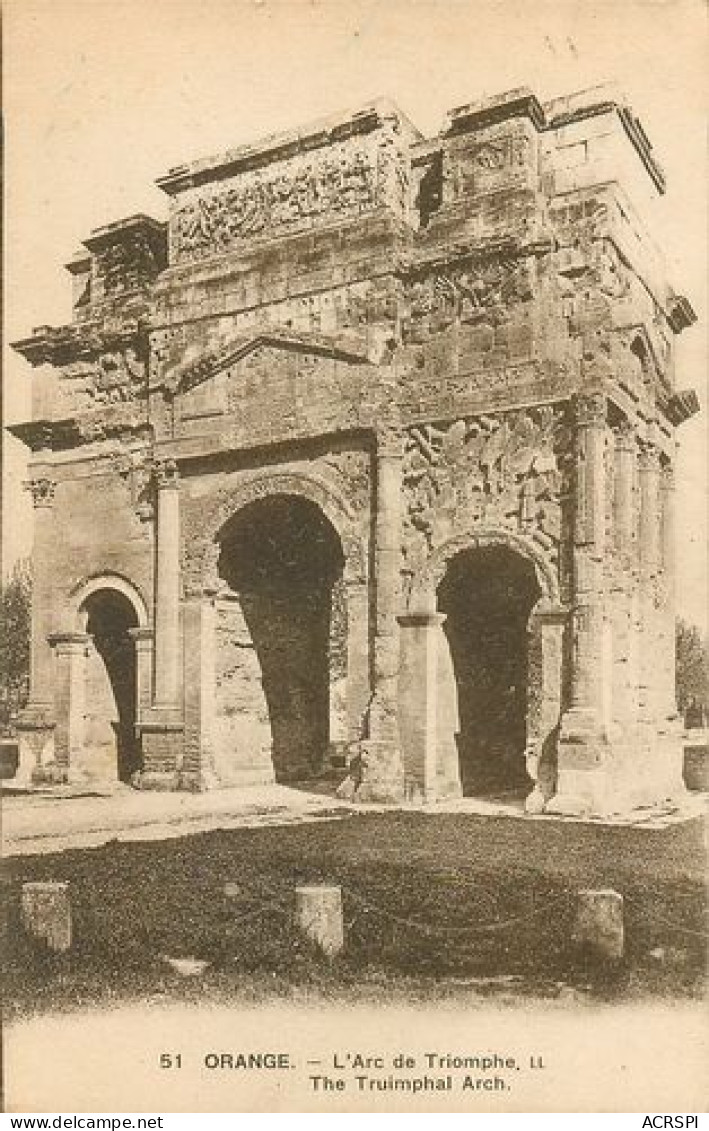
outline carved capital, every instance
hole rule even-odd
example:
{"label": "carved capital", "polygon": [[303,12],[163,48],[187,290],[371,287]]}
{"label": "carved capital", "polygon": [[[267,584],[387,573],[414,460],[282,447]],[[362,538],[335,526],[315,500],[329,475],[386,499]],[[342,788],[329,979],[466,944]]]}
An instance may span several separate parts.
{"label": "carved capital", "polygon": [[660,455],[659,448],[655,442],[651,440],[643,440],[640,445],[639,466],[641,472],[658,472],[660,468]]}
{"label": "carved capital", "polygon": [[630,420],[623,420],[620,424],[614,431],[616,451],[631,454],[635,453],[637,444],[635,427]]}
{"label": "carved capital", "polygon": [[56,486],[56,481],[46,477],[39,477],[28,480],[24,484],[25,489],[31,493],[34,507],[38,508],[42,507],[47,508],[53,505]]}
{"label": "carved capital", "polygon": [[578,428],[605,427],[607,416],[607,397],[602,393],[597,392],[577,396],[574,403],[575,422]]}
{"label": "carved capital", "polygon": [[156,459],[153,465],[153,472],[157,490],[177,489],[179,485],[179,469],[174,459]]}
{"label": "carved capital", "polygon": [[662,490],[669,492],[674,491],[676,485],[675,472],[674,466],[670,461],[662,463],[660,470],[661,474],[660,485]]}
{"label": "carved capital", "polygon": [[394,425],[387,425],[377,430],[376,436],[377,452],[377,459],[402,459],[404,452],[404,434],[402,429]]}

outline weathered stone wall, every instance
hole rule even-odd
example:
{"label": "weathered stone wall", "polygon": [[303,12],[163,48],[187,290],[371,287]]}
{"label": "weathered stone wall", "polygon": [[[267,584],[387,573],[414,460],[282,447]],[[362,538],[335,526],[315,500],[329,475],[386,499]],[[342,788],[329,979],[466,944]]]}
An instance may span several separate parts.
{"label": "weathered stone wall", "polygon": [[[216,706],[213,745],[213,763],[215,771],[222,784],[239,784],[273,780],[272,751],[272,737],[267,698],[264,690],[262,668],[253,638],[238,599],[220,601],[217,606],[215,651],[216,661]],[[287,648],[291,641],[284,641]]]}

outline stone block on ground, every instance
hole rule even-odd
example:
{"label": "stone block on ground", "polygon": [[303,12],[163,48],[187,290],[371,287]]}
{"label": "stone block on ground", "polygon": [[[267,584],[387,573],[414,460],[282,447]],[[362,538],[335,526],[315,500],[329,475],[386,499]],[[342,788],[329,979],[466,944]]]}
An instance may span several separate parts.
{"label": "stone block on ground", "polygon": [[27,882],[22,885],[21,910],[22,924],[27,934],[38,940],[45,942],[49,949],[56,952],[64,952],[70,949],[72,942],[72,918],[68,882]]}
{"label": "stone block on ground", "polygon": [[624,952],[624,900],[621,894],[611,889],[583,890],[578,893],[576,912],[573,930],[573,941],[580,947],[600,959],[614,961],[622,959]]}
{"label": "stone block on ground", "polygon": [[328,958],[334,958],[344,950],[344,935],[341,887],[332,885],[303,885],[296,888],[296,897],[295,920],[299,931],[309,940]]}

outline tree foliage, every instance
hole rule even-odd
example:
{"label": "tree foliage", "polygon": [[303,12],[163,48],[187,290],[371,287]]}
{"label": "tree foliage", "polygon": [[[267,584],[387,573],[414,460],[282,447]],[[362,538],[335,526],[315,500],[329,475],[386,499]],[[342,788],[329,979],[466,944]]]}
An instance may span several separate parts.
{"label": "tree foliage", "polygon": [[28,695],[31,621],[31,575],[29,565],[25,560],[17,563],[10,578],[0,589],[0,731],[7,730],[25,703]]}
{"label": "tree foliage", "polygon": [[676,682],[677,702],[680,713],[684,715],[695,712],[700,719],[709,713],[709,654],[706,641],[696,626],[690,624],[679,618],[676,627]]}

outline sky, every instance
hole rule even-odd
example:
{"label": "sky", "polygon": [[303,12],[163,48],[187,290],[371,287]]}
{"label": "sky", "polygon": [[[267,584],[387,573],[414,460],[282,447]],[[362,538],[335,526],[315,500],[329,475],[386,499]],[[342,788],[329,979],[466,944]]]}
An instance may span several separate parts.
{"label": "sky", "polygon": [[[700,319],[678,342],[678,385],[697,388],[705,412],[680,429],[678,555],[680,613],[707,628],[707,446],[707,191],[707,16],[703,0],[498,0],[107,0],[4,0],[5,238],[5,343],[26,336],[35,325],[64,323],[70,319],[70,280],[62,267],[93,228],[139,211],[165,218],[168,200],[153,184],[169,168],[387,95],[428,135],[440,131],[448,109],[516,86],[529,85],[542,100],[608,81],[619,82],[628,95],[667,174],[668,190],[657,202],[654,233],[666,252],[670,279],[677,290],[689,297]],[[14,441],[5,473],[4,563],[27,551],[31,520],[19,447]],[[5,422],[28,416],[28,366],[5,346]]]}

